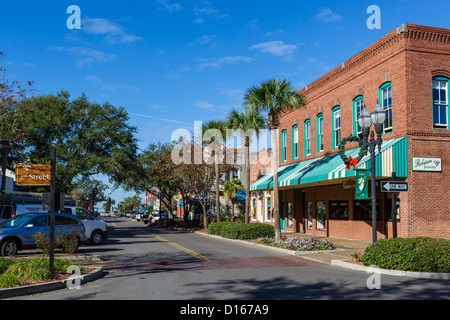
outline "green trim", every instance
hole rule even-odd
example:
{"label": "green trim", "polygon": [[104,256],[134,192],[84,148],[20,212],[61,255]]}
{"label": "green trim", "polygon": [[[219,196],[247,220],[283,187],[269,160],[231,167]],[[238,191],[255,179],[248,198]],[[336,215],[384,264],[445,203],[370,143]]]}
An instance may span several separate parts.
{"label": "green trim", "polygon": [[340,110],[340,106],[336,106],[332,108],[331,113],[331,149],[334,149],[338,147],[338,142],[335,141],[334,131],[334,127],[335,119],[334,115],[337,110]]}
{"label": "green trim", "polygon": [[285,157],[284,151],[285,147],[287,152],[287,146],[285,145],[286,143],[287,130],[283,130],[281,133],[281,153],[280,151],[281,157],[281,162],[285,162],[287,157],[287,153]]}
{"label": "green trim", "polygon": [[295,157],[295,144],[294,140],[295,136],[294,131],[295,133],[295,129],[297,129],[297,142],[298,140],[298,126],[297,124],[292,127],[292,159],[298,159],[299,152],[298,147],[298,141],[297,144],[297,157]]}
{"label": "green trim", "polygon": [[[320,125],[319,121],[321,117],[322,119],[322,132],[323,130],[323,113],[319,113],[316,117],[316,152],[318,153],[323,151],[323,148],[321,151],[320,146],[320,142],[319,131]],[[322,134],[323,136],[323,131]]]}
{"label": "green trim", "polygon": [[309,131],[310,143],[311,141],[311,121],[312,120],[308,119],[304,121],[303,142],[304,148],[304,150],[303,155],[305,156],[310,155],[312,151],[311,144],[310,145],[310,152],[308,155],[307,150],[307,143],[306,134],[307,130],[306,130],[309,123],[310,133]]}

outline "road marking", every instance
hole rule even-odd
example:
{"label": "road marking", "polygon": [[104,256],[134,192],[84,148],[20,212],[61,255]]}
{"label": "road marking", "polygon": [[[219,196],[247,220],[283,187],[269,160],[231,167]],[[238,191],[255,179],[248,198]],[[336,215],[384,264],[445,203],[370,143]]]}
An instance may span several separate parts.
{"label": "road marking", "polygon": [[208,258],[202,255],[184,247],[173,242],[165,239],[157,235],[153,235],[155,238],[172,246],[185,252],[190,254],[199,259],[207,260]]}

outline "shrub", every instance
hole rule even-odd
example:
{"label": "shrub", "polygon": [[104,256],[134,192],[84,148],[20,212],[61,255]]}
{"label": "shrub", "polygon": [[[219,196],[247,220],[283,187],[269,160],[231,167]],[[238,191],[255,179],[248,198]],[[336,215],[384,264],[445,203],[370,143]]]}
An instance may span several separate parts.
{"label": "shrub", "polygon": [[[5,288],[19,286],[42,280],[50,279],[52,275],[49,270],[49,258],[23,258],[18,260],[12,259],[0,261],[1,268],[0,275],[0,287]],[[54,261],[54,268],[55,272],[66,272],[67,268],[73,263],[65,260],[56,258]]]}
{"label": "shrub", "polygon": [[[59,232],[55,237],[55,248],[61,249],[64,253],[71,254],[75,252],[78,246],[79,239],[76,231],[73,231],[66,235],[62,232]],[[49,235],[44,234],[40,232],[33,235],[36,242],[36,248],[44,253],[42,254],[48,255],[50,251],[50,242]]]}
{"label": "shrub", "polygon": [[415,238],[406,238],[382,239],[366,248],[361,258],[361,262],[366,266],[375,265],[381,268],[406,271],[429,272],[435,272],[450,273],[450,240],[436,239],[425,237],[417,237]]}
{"label": "shrub", "polygon": [[261,238],[256,241],[258,243],[270,245],[277,247],[298,251],[313,251],[326,250],[330,250],[334,249],[333,243],[328,240],[309,238],[290,237],[275,243],[274,238]]}
{"label": "shrub", "polygon": [[274,237],[274,227],[271,225],[260,223],[248,223],[248,224],[237,222],[232,222],[222,221],[208,225],[208,233],[211,234],[220,235],[223,237],[233,239],[256,239],[260,237]]}

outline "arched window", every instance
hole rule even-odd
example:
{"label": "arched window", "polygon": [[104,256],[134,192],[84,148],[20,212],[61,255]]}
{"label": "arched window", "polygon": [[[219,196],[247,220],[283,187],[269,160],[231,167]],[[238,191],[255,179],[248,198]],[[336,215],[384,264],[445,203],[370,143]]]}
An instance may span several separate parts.
{"label": "arched window", "polygon": [[393,128],[392,102],[392,89],[391,82],[385,82],[379,89],[379,103],[386,112],[386,119],[384,123],[383,128],[384,133],[387,133],[392,132]]}
{"label": "arched window", "polygon": [[337,148],[340,142],[341,138],[341,113],[340,106],[335,106],[332,110],[332,123],[331,121],[332,127],[332,131],[331,129],[332,137],[332,149]]}
{"label": "arched window", "polygon": [[292,159],[297,159],[298,157],[298,125],[294,125],[292,128]]}
{"label": "arched window", "polygon": [[287,131],[285,130],[283,130],[281,134],[281,162],[283,162],[287,161]]}
{"label": "arched window", "polygon": [[310,155],[311,153],[311,123],[310,119],[307,119],[304,123],[304,156]]}
{"label": "arched window", "polygon": [[364,107],[364,99],[362,95],[359,95],[354,99],[352,103],[353,107],[353,113],[354,117],[353,122],[353,135],[360,135],[362,134],[362,130],[359,125],[358,120],[359,117]]}
{"label": "arched window", "polygon": [[321,113],[317,115],[316,120],[316,148],[317,152],[322,152],[324,147],[323,140],[324,142],[323,125],[323,114]]}
{"label": "arched window", "polygon": [[449,123],[448,100],[449,102],[449,85],[450,79],[446,77],[442,76],[436,76],[432,78],[432,92],[433,114],[433,127],[438,128],[450,128]]}

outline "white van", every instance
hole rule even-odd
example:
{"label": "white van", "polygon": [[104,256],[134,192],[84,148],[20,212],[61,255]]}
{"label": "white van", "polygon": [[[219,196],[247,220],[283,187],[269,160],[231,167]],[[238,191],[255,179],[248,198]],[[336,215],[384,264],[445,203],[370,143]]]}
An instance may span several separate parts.
{"label": "white van", "polygon": [[2,222],[18,215],[27,213],[42,212],[42,205],[40,204],[6,204],[4,205],[0,205],[0,222]]}
{"label": "white van", "polygon": [[85,226],[86,231],[85,232],[86,237],[89,239],[90,243],[94,245],[98,245],[102,243],[103,239],[109,236],[107,225],[108,224],[104,221],[96,218],[88,211],[84,208],[80,207],[67,207],[67,205],[64,209],[64,213],[76,215],[83,223]]}

